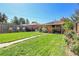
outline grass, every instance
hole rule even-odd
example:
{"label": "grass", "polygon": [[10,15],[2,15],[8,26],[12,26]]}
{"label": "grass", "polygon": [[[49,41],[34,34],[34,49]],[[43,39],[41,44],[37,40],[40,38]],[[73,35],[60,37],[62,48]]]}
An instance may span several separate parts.
{"label": "grass", "polygon": [[47,34],[49,35],[44,35],[34,39],[30,39],[26,41],[24,41],[20,43],[15,44],[7,47],[3,48],[0,49],[0,55],[3,56],[64,56],[65,54],[65,47],[64,46],[66,45],[65,41],[63,37],[64,37],[64,35],[58,34]]}
{"label": "grass", "polygon": [[8,42],[20,39],[30,37],[41,33],[37,32],[17,32],[15,33],[10,33],[0,34],[0,43]]}

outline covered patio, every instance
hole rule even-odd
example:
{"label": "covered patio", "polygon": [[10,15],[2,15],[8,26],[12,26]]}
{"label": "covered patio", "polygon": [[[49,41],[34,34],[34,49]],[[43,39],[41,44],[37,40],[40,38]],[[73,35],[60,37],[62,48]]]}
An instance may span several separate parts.
{"label": "covered patio", "polygon": [[41,25],[40,28],[46,28],[49,34],[50,33],[64,33],[64,29],[62,27],[64,24],[64,20],[61,19],[60,21],[51,22],[44,24]]}

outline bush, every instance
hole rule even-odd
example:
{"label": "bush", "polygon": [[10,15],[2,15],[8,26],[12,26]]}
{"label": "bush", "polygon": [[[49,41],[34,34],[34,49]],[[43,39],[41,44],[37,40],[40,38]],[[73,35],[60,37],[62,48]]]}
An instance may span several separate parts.
{"label": "bush", "polygon": [[53,28],[52,31],[52,33],[60,33],[61,31],[57,29]]}
{"label": "bush", "polygon": [[45,28],[42,28],[42,32],[47,33],[49,31]]}
{"label": "bush", "polygon": [[79,40],[79,36],[77,36],[77,40]]}
{"label": "bush", "polygon": [[11,27],[9,27],[8,31],[9,33],[13,32],[13,28]]}
{"label": "bush", "polygon": [[39,32],[43,32],[42,31],[41,27],[40,29],[38,29]]}
{"label": "bush", "polygon": [[63,34],[67,35],[65,36],[68,37],[70,40],[70,38],[74,39],[74,35],[75,35],[77,34],[73,31],[70,31]]}
{"label": "bush", "polygon": [[72,45],[71,52],[72,50],[75,54],[79,55],[79,43],[74,43],[76,44]]}
{"label": "bush", "polygon": [[[66,33],[65,34],[67,38],[65,38],[65,42],[66,41],[68,46],[72,48],[69,49],[75,53],[75,54],[79,55],[79,37],[74,31],[70,31]],[[71,39],[72,39],[72,40],[71,41]]]}
{"label": "bush", "polygon": [[54,27],[52,30],[52,33],[55,33],[56,31],[56,29]]}

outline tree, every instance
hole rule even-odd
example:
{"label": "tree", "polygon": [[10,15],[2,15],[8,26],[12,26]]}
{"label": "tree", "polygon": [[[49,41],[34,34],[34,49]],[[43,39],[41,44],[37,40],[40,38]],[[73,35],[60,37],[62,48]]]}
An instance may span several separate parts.
{"label": "tree", "polygon": [[29,24],[30,23],[28,19],[26,19],[26,24]]}
{"label": "tree", "polygon": [[5,13],[2,14],[0,11],[0,22],[3,23],[7,23],[7,19],[9,18],[5,15]]}
{"label": "tree", "polygon": [[17,24],[19,24],[18,17],[16,16],[14,16],[12,23],[19,25]]}
{"label": "tree", "polygon": [[0,11],[0,22],[2,22],[2,15]]}
{"label": "tree", "polygon": [[74,25],[74,24],[72,20],[68,18],[64,18],[64,22],[65,22],[63,26],[64,30],[67,31],[72,30]]}
{"label": "tree", "polygon": [[7,23],[7,17],[4,12],[2,16],[2,21],[3,23]]}
{"label": "tree", "polygon": [[75,22],[79,22],[79,10],[76,10],[74,15],[70,17],[72,18],[71,19],[67,19],[65,20],[64,29],[69,30],[65,32],[65,39],[67,43],[69,49],[77,55],[78,54],[79,56],[79,38],[78,33],[77,33],[73,30],[72,29],[74,23],[75,25]]}
{"label": "tree", "polygon": [[71,16],[72,21],[75,22],[79,21],[79,9],[75,11],[75,14]]}
{"label": "tree", "polygon": [[21,17],[19,20],[20,25],[21,24],[25,24],[25,19]]}

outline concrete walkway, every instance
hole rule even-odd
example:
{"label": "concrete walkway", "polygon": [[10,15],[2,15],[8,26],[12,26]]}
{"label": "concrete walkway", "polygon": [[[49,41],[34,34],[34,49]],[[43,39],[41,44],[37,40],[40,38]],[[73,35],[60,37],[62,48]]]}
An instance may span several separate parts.
{"label": "concrete walkway", "polygon": [[27,38],[23,39],[11,42],[5,43],[0,44],[0,48],[2,48],[13,44],[24,41],[25,40],[31,39],[34,38],[41,36],[39,35],[35,36],[34,36]]}

